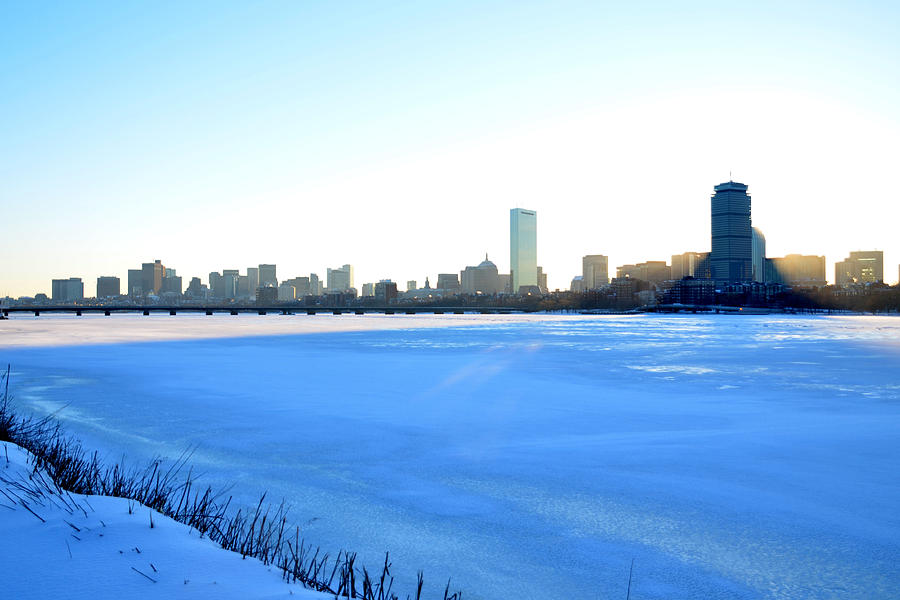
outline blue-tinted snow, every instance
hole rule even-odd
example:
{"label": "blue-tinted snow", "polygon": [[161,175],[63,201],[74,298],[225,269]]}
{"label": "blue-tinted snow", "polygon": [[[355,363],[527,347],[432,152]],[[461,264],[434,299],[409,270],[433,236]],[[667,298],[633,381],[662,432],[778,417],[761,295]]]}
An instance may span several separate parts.
{"label": "blue-tinted snow", "polygon": [[249,504],[261,492],[289,500],[308,540],[329,549],[351,548],[375,568],[390,549],[402,592],[411,590],[416,568],[425,570],[427,597],[436,597],[450,575],[470,599],[624,598],[629,565],[635,559],[632,598],[896,598],[900,585],[900,318],[751,316],[623,316],[524,321],[444,329],[378,331],[2,350],[0,359],[13,363],[12,389],[21,405],[41,413],[56,411],[69,429],[113,459],[125,453],[131,463],[196,447],[192,462],[210,484],[233,484],[232,493]]}

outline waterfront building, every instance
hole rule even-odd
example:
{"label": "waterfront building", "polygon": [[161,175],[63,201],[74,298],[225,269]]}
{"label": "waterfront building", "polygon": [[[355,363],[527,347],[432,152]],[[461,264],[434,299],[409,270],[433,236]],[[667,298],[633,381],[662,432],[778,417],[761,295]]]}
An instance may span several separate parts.
{"label": "waterfront building", "polygon": [[672,270],[665,261],[647,261],[642,263],[624,265],[617,267],[616,274],[616,279],[635,279],[648,282],[657,285],[672,279]]}
{"label": "waterfront building", "polygon": [[373,283],[363,283],[362,288],[361,297],[374,297],[375,295],[374,286],[376,285]]}
{"label": "waterfront building", "polygon": [[354,287],[354,272],[353,268],[350,264],[346,264],[341,267],[334,269],[328,268],[326,273],[327,279],[327,288],[329,293],[347,291]]}
{"label": "waterfront building", "polygon": [[258,268],[258,274],[259,282],[258,287],[278,287],[278,282],[276,274],[276,265],[272,264],[260,264]]}
{"label": "waterfront building", "polygon": [[113,276],[101,276],[97,278],[97,284],[96,299],[116,297],[120,295],[120,278]]}
{"label": "waterfront building", "polygon": [[591,288],[586,288],[584,281],[585,281],[584,276],[580,275],[573,278],[570,284],[570,291],[573,292],[580,293]]}
{"label": "waterfront building", "polygon": [[512,293],[519,293],[520,288],[524,286],[538,286],[538,280],[536,243],[536,211],[519,208],[510,209],[510,273]]}
{"label": "waterfront building", "polygon": [[752,227],[752,281],[759,282],[766,282],[766,240],[760,228]]}
{"label": "waterfront building", "polygon": [[67,279],[53,279],[51,282],[51,298],[54,303],[62,303],[79,302],[83,300],[84,296],[84,288],[81,278],[72,277]]}
{"label": "waterfront building", "polygon": [[826,260],[824,256],[792,254],[785,257],[766,259],[767,269],[765,281],[795,287],[824,287],[826,283]]}
{"label": "waterfront building", "polygon": [[416,280],[409,280],[407,281],[407,285],[406,287],[407,291],[413,291],[417,289],[418,289],[417,282]]}
{"label": "waterfront building", "polygon": [[850,253],[849,257],[843,261],[835,264],[835,284],[839,286],[845,286],[853,284],[878,283],[884,281],[883,270],[883,251],[855,251]]}
{"label": "waterfront building", "polygon": [[582,272],[581,281],[582,289],[587,290],[593,290],[598,289],[609,284],[608,261],[608,257],[604,255],[587,255],[582,257]]}
{"label": "waterfront building", "polygon": [[734,282],[746,282],[752,279],[752,270],[753,256],[752,249],[751,196],[747,193],[748,185],[730,181],[715,186],[715,192],[711,199],[711,242],[710,265],[711,277],[717,281]]}

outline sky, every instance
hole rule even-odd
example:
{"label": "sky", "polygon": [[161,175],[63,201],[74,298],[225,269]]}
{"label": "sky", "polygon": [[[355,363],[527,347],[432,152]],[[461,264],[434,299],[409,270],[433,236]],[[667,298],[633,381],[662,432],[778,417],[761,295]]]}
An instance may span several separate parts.
{"label": "sky", "polygon": [[732,179],[749,184],[754,224],[766,235],[768,257],[796,253],[826,255],[828,280],[833,280],[833,264],[853,250],[884,249],[886,282],[898,281],[900,192],[892,183],[900,163],[900,6],[895,2],[359,2],[20,3],[0,0],[0,297],[49,293],[51,278],[82,276],[89,296],[99,275],[127,276],[127,270],[158,258],[185,278],[276,262],[280,280],[353,263],[356,286],[388,277],[404,285],[476,265],[488,254],[502,272],[509,269],[509,208],[524,207],[538,212],[538,258],[553,288],[567,288],[586,254],[607,254],[611,267],[710,248],[709,198],[715,184]]}

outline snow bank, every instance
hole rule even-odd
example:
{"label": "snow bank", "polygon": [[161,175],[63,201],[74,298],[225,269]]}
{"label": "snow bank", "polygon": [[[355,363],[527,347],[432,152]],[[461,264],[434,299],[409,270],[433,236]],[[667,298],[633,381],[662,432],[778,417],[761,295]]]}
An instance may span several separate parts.
{"label": "snow bank", "polygon": [[284,582],[278,569],[224,550],[192,529],[144,506],[122,498],[77,495],[58,490],[44,473],[34,471],[31,454],[13,444],[0,441],[0,535],[4,548],[0,569],[3,597],[23,600],[57,598],[102,600],[108,598],[150,599],[205,598],[228,599],[298,598],[309,600],[324,600],[333,596],[315,592]]}

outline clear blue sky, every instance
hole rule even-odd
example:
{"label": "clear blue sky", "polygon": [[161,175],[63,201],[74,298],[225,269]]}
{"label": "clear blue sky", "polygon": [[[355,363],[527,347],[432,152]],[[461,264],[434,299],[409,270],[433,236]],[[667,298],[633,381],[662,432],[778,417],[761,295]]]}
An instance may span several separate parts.
{"label": "clear blue sky", "polygon": [[82,276],[90,294],[98,274],[119,275],[157,257],[186,277],[276,261],[281,279],[351,262],[357,269],[356,284],[390,277],[402,284],[478,263],[486,250],[502,270],[508,269],[508,208],[522,206],[538,210],[538,256],[554,287],[567,287],[585,253],[609,254],[611,266],[709,248],[708,199],[714,185],[730,175],[750,185],[755,224],[765,231],[771,257],[793,252],[825,254],[830,267],[853,249],[884,249],[887,281],[896,281],[900,250],[900,193],[893,184],[900,162],[900,4],[893,2],[615,2],[117,3],[0,3],[0,296],[48,292],[51,277]]}

